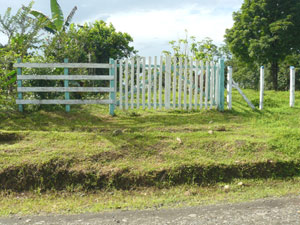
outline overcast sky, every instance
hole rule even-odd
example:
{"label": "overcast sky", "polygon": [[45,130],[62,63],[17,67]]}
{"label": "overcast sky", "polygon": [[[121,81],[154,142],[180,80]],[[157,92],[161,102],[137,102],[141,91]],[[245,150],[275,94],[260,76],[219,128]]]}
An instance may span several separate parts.
{"label": "overcast sky", "polygon": [[[153,0],[149,1],[141,0],[58,0],[66,17],[75,5],[79,8],[74,17],[73,22],[81,24],[85,22],[90,22],[101,19],[112,23],[118,31],[130,33],[134,40],[133,46],[139,51],[139,55],[144,56],[151,56],[160,55],[163,50],[170,50],[169,41],[185,37],[185,29],[188,29],[188,36],[194,36],[199,40],[209,37],[213,39],[216,44],[222,44],[224,37],[225,29],[231,27],[233,23],[232,17],[232,13],[240,8],[243,0]],[[1,5],[0,12],[2,16],[8,7],[12,7],[14,13],[23,4],[28,4],[31,0],[0,0]],[[36,0],[33,8],[43,12],[50,16],[50,0]],[[7,41],[3,35],[0,35],[0,41],[3,45]]]}

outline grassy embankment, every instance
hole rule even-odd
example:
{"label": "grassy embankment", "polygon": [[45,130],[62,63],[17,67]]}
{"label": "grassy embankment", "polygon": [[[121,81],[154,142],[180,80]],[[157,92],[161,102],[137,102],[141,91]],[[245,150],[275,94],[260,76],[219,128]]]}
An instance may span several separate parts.
{"label": "grassy embankment", "polygon": [[[299,190],[300,160],[300,101],[300,93],[296,93],[296,107],[291,109],[288,104],[289,96],[288,92],[275,92],[271,91],[266,93],[264,111],[252,111],[235,91],[233,98],[233,110],[222,113],[214,110],[185,112],[181,111],[141,111],[125,112],[117,111],[117,117],[108,117],[108,106],[92,106],[74,107],[71,113],[60,111],[48,111],[28,112],[23,114],[0,112],[0,159],[1,202],[0,216],[10,213],[59,212],[71,212],[94,211],[113,208],[140,208],[165,205],[197,204],[203,202],[212,202],[226,200],[234,201],[282,194],[295,193]],[[259,93],[248,90],[247,95],[257,106]],[[221,188],[225,183],[235,185],[227,194]],[[239,186],[234,184],[241,180],[245,185]]]}

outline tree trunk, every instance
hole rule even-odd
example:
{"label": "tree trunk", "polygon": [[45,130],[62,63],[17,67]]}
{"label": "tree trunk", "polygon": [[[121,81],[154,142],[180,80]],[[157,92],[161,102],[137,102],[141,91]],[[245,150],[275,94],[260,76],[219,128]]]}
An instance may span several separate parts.
{"label": "tree trunk", "polygon": [[278,89],[278,71],[279,69],[278,62],[272,62],[271,65],[271,72],[273,87],[273,88],[276,92]]}

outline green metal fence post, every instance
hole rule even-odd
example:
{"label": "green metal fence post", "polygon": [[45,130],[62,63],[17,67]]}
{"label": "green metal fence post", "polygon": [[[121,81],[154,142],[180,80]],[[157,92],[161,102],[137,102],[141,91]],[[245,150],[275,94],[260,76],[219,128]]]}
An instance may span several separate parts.
{"label": "green metal fence post", "polygon": [[[70,95],[69,92],[65,92],[65,100],[69,100],[70,99]],[[69,70],[68,68],[64,68],[64,75],[69,75]],[[69,82],[70,81],[66,80],[64,82],[64,87],[69,87]],[[66,112],[70,112],[70,105],[67,105],[65,106]],[[68,63],[68,58],[65,58],[64,61],[64,63]]]}
{"label": "green metal fence post", "polygon": [[111,116],[112,116],[116,115],[114,113],[115,105],[116,95],[115,82],[115,60],[110,58],[109,62],[110,64],[109,75],[113,77],[114,77],[114,79],[112,80],[110,80],[110,88],[112,88],[115,90],[111,92],[110,93],[110,100],[112,100],[112,102],[109,106],[109,112]]}
{"label": "green metal fence post", "polygon": [[219,94],[220,97],[219,98],[220,102],[218,106],[218,110],[220,111],[224,111],[224,107],[225,99],[224,95],[225,89],[225,69],[224,60],[222,57],[219,61],[220,71],[220,81],[219,86],[220,84],[219,89],[220,93]]}
{"label": "green metal fence post", "polygon": [[[19,66],[17,69],[17,75],[22,75],[22,70]],[[18,99],[21,100],[23,99],[23,94],[20,92],[18,92]],[[23,112],[23,106],[24,105],[20,104],[18,106],[20,112]],[[17,85],[19,86],[17,87],[22,87],[22,80],[18,80]],[[17,60],[18,63],[21,63],[21,59],[19,57]]]}

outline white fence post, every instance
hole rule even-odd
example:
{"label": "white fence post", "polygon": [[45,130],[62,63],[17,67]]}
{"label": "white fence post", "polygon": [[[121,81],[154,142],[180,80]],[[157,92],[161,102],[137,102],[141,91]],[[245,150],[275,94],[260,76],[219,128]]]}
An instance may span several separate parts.
{"label": "white fence post", "polygon": [[230,65],[228,68],[227,83],[227,99],[228,109],[231,110],[232,108],[232,68]]}
{"label": "white fence post", "polygon": [[292,65],[290,68],[290,107],[294,107],[295,103],[295,69]]}
{"label": "white fence post", "polygon": [[263,105],[264,89],[264,66],[261,66],[260,73],[260,102],[259,109],[261,110],[263,109]]}

